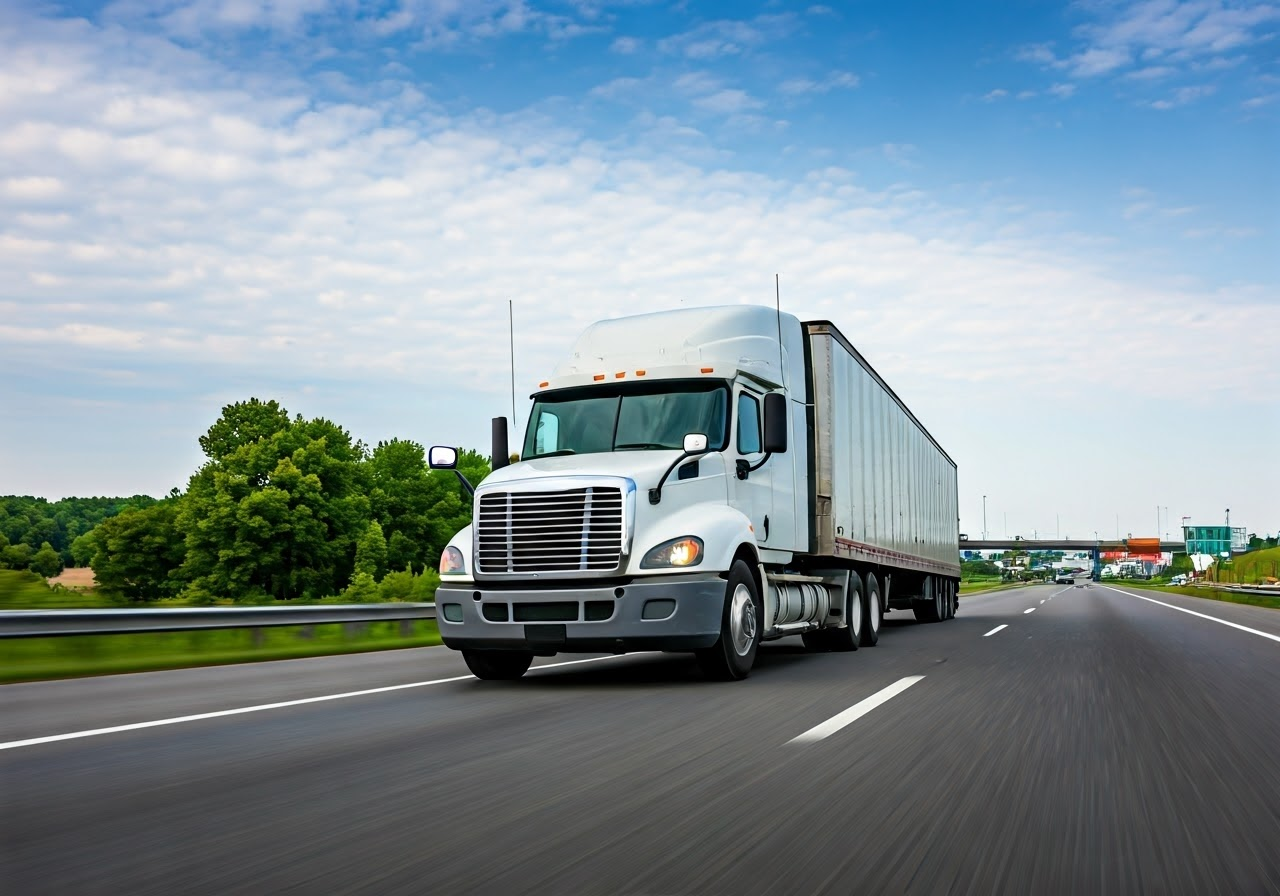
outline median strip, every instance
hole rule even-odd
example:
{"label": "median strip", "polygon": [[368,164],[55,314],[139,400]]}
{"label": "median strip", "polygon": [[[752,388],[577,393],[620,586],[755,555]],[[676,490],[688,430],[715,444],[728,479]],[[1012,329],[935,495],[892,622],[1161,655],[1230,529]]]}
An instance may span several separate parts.
{"label": "median strip", "polygon": [[792,739],[787,743],[811,743],[820,741],[839,731],[851,723],[923,679],[923,675],[906,677],[900,680]]}

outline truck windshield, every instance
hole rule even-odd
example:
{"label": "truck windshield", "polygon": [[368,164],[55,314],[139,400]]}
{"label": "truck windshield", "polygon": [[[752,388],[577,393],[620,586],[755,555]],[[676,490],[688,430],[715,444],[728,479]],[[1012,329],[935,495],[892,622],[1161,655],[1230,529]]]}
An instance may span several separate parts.
{"label": "truck windshield", "polygon": [[545,394],[534,400],[522,456],[527,459],[557,454],[580,454],[632,450],[682,449],[685,434],[700,433],[707,435],[709,450],[723,450],[727,437],[728,388],[722,383],[667,381],[658,384],[589,387]]}

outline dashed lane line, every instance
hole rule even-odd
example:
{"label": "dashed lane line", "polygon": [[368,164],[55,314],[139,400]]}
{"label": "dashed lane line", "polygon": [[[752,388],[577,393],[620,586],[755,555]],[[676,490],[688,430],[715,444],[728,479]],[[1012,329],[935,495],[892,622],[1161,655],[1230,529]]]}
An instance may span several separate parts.
{"label": "dashed lane line", "polygon": [[924,675],[906,677],[900,680],[797,736],[787,743],[801,744],[818,742],[836,733],[862,716],[896,696],[923,679]]}

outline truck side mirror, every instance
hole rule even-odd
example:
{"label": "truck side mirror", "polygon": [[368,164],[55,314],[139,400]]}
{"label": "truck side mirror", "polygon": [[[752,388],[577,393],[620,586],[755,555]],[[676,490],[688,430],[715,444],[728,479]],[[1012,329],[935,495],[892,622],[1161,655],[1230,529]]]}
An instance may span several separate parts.
{"label": "truck side mirror", "polygon": [[786,453],[788,444],[787,398],[783,393],[774,392],[764,395],[764,428],[763,449],[765,453]]}
{"label": "truck side mirror", "polygon": [[428,461],[429,467],[434,470],[444,470],[457,469],[457,452],[455,448],[444,446],[434,446],[429,450]]}
{"label": "truck side mirror", "polygon": [[510,455],[507,436],[508,426],[507,417],[496,417],[492,419],[491,428],[492,447],[491,452],[491,470],[496,471],[510,464]]}

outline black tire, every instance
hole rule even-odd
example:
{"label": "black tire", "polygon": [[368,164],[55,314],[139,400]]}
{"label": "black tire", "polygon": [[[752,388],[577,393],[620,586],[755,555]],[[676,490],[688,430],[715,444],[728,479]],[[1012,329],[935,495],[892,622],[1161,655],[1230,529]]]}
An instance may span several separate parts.
{"label": "black tire", "polygon": [[831,649],[840,652],[856,651],[860,644],[864,617],[863,604],[864,586],[860,577],[855,573],[850,573],[849,582],[843,610],[847,626],[827,630],[831,643]]}
{"label": "black tire", "polygon": [[941,620],[941,600],[938,588],[938,584],[933,576],[925,576],[922,585],[922,592],[919,598],[913,600],[912,607],[915,618],[921,622],[933,623]]}
{"label": "black tire", "polygon": [[883,605],[878,587],[878,581],[874,574],[868,574],[866,583],[862,614],[863,615],[860,645],[864,647],[873,647],[878,643],[879,633],[883,620]]}
{"label": "black tire", "polygon": [[705,675],[714,680],[741,680],[748,676],[755,660],[760,642],[764,617],[762,599],[751,569],[743,560],[734,561],[727,579],[720,635],[714,646],[696,651],[697,660]]}
{"label": "black tire", "polygon": [[463,659],[471,673],[481,680],[510,680],[519,679],[529,669],[534,655],[530,652],[507,650],[469,650],[462,650]]}

